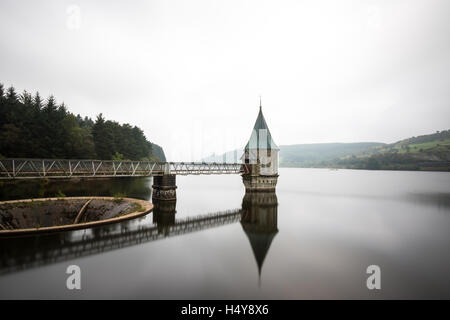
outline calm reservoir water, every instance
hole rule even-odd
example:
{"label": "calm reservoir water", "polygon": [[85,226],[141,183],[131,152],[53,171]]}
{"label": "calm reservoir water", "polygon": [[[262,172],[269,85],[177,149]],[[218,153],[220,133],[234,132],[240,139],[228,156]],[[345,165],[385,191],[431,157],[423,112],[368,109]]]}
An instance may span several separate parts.
{"label": "calm reservoir water", "polygon": [[[246,195],[240,175],[177,177],[177,203],[161,204],[152,213],[136,220],[85,230],[0,240],[0,298],[114,298],[163,299],[230,299],[399,298],[450,298],[450,173],[311,169],[293,169],[281,169],[276,194]],[[60,191],[68,196],[83,195],[122,195],[151,200],[151,178],[80,181],[52,184],[37,182],[25,182],[13,185],[0,185],[0,200],[56,195]],[[81,290],[66,289],[67,267],[74,264],[81,268]],[[368,290],[366,285],[368,265],[378,265],[381,269],[381,290]]]}

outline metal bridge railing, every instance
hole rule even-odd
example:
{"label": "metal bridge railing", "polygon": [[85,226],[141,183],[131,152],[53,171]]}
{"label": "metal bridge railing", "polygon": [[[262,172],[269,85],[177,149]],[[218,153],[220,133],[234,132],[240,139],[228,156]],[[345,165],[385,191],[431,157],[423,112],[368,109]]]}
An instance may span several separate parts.
{"label": "metal bridge railing", "polygon": [[203,174],[238,174],[243,172],[242,164],[236,163],[232,164],[224,163],[177,162],[160,162],[138,161],[88,160],[50,159],[15,159],[7,158],[5,159],[0,159],[0,179],[22,179],[45,178],[98,177],[123,177],[146,176],[156,176],[166,174],[170,174],[187,175],[192,174],[196,175]]}

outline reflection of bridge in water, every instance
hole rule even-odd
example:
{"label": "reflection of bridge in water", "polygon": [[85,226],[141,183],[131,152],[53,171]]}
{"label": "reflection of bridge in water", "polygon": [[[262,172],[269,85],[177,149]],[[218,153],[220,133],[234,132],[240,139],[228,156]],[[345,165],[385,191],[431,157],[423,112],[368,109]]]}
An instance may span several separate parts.
{"label": "reflection of bridge in water", "polygon": [[242,208],[238,209],[179,219],[175,219],[176,209],[176,201],[154,201],[153,223],[145,224],[140,223],[142,218],[85,230],[81,230],[52,234],[2,239],[3,250],[0,254],[0,275],[78,258],[151,242],[169,237],[181,235],[240,222],[250,242],[260,274],[263,263],[274,237],[278,231],[277,224],[277,198],[275,193],[246,193],[243,199]]}
{"label": "reflection of bridge in water", "polygon": [[[90,229],[91,235],[83,231],[75,231],[55,234],[18,238],[2,239],[4,249],[1,255],[0,274],[69,260],[95,254],[154,241],[173,236],[181,235],[237,222],[240,220],[240,209],[232,210],[176,220],[173,213],[173,223],[162,222],[146,226],[140,225],[133,226],[133,221],[129,221],[119,224]],[[154,220],[164,220],[158,214],[154,216]]]}

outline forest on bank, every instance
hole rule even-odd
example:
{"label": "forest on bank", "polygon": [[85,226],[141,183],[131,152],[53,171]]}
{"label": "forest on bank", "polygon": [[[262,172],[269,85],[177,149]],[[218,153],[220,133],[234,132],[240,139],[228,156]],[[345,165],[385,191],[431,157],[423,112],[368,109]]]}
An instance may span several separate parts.
{"label": "forest on bank", "polygon": [[65,103],[58,104],[52,95],[44,101],[38,92],[33,95],[25,90],[21,95],[17,93],[14,87],[9,87],[6,91],[0,82],[0,157],[47,158],[121,160],[125,159],[134,160],[166,161],[163,149],[159,146],[147,140],[142,130],[136,126],[132,126],[105,119],[102,114],[98,115],[95,121],[88,117],[82,117],[69,112]]}

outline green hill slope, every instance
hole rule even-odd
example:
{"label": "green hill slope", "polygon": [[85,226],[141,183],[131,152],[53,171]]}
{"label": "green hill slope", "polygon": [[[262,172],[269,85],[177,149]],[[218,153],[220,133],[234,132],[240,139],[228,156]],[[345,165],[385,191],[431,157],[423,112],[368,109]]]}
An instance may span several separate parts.
{"label": "green hill slope", "polygon": [[367,152],[372,148],[377,147],[382,147],[383,143],[369,142],[360,142],[356,143],[331,143],[309,144],[287,145],[280,146],[280,166],[285,167],[314,167],[326,165],[329,161],[355,154],[363,154]]}
{"label": "green hill slope", "polygon": [[365,169],[408,170],[427,170],[450,171],[450,129],[432,134],[409,138],[390,144],[386,144],[369,149],[365,153],[355,154],[350,154],[340,158],[328,162],[325,166],[346,168]]}

